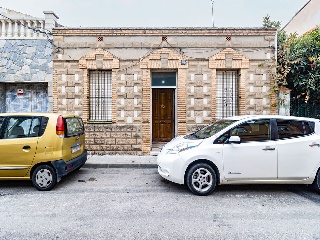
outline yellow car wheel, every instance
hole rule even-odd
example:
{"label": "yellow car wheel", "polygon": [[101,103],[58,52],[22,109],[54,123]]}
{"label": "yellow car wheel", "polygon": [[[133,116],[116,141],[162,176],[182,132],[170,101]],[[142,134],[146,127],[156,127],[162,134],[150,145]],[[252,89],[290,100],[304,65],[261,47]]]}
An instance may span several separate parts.
{"label": "yellow car wheel", "polygon": [[49,165],[44,164],[39,166],[33,171],[32,176],[32,182],[35,188],[40,191],[48,191],[52,189],[55,185],[57,182],[57,176],[55,171],[54,168]]}

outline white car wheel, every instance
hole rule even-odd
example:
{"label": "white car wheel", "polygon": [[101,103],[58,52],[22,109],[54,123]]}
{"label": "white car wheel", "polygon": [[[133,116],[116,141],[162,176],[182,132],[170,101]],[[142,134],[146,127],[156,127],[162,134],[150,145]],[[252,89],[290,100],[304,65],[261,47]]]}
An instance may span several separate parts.
{"label": "white car wheel", "polygon": [[312,185],[313,189],[317,191],[318,192],[320,192],[320,169],[319,169]]}
{"label": "white car wheel", "polygon": [[201,196],[207,195],[214,191],[216,184],[216,175],[214,171],[210,165],[204,163],[200,163],[191,167],[187,173],[187,177],[186,179],[188,188],[195,194],[198,195],[203,195]]}

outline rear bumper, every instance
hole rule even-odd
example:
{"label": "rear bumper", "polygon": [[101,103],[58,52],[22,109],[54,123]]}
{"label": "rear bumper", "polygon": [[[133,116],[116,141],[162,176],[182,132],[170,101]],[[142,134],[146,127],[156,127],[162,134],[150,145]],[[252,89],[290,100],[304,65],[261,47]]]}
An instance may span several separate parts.
{"label": "rear bumper", "polygon": [[85,150],[81,155],[67,162],[60,160],[53,161],[52,164],[55,168],[57,173],[57,176],[60,177],[64,176],[80,167],[85,164],[85,163],[87,160],[87,150]]}

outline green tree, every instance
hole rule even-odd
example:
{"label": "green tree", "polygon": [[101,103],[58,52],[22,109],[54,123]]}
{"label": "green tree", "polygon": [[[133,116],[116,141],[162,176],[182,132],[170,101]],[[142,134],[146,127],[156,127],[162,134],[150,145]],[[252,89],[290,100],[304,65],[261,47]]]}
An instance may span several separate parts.
{"label": "green tree", "polygon": [[289,74],[293,65],[297,63],[297,59],[293,59],[290,54],[291,53],[290,48],[294,41],[295,42],[297,38],[296,34],[287,35],[284,31],[279,31],[277,35],[277,62],[275,79],[276,85],[276,89],[278,89],[278,87],[284,86],[288,87],[288,80],[291,81],[288,78],[288,74]]}
{"label": "green tree", "polygon": [[281,25],[281,21],[271,21],[270,17],[269,15],[265,15],[267,16],[263,17],[263,27],[270,28],[275,28],[280,29]]}
{"label": "green tree", "polygon": [[[278,31],[277,36],[277,59],[276,74],[271,74],[275,81],[274,91],[278,91],[281,86],[288,87],[291,91],[291,97],[302,98],[307,102],[311,101],[314,102],[320,102],[320,27],[308,32],[301,36],[294,34],[288,34],[284,31]],[[281,21],[271,21],[269,14],[263,18],[263,27],[273,27],[279,30],[281,25]]]}
{"label": "green tree", "polygon": [[311,101],[316,102],[320,102],[320,31],[319,27],[311,31],[306,33],[302,36],[294,38],[289,44],[284,46],[286,48],[286,58],[290,67],[290,71],[288,73],[286,77],[287,83],[289,88],[293,90],[292,92],[294,96],[298,97],[304,97],[306,102]]}

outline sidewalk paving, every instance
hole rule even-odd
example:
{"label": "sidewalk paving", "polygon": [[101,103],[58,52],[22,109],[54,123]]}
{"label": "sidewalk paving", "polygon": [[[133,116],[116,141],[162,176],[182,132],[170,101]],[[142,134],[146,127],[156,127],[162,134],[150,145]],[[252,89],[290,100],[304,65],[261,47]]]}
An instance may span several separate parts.
{"label": "sidewalk paving", "polygon": [[156,163],[157,156],[145,155],[141,156],[133,155],[88,155],[88,159],[84,166],[82,167],[87,168],[157,168],[157,161]]}

